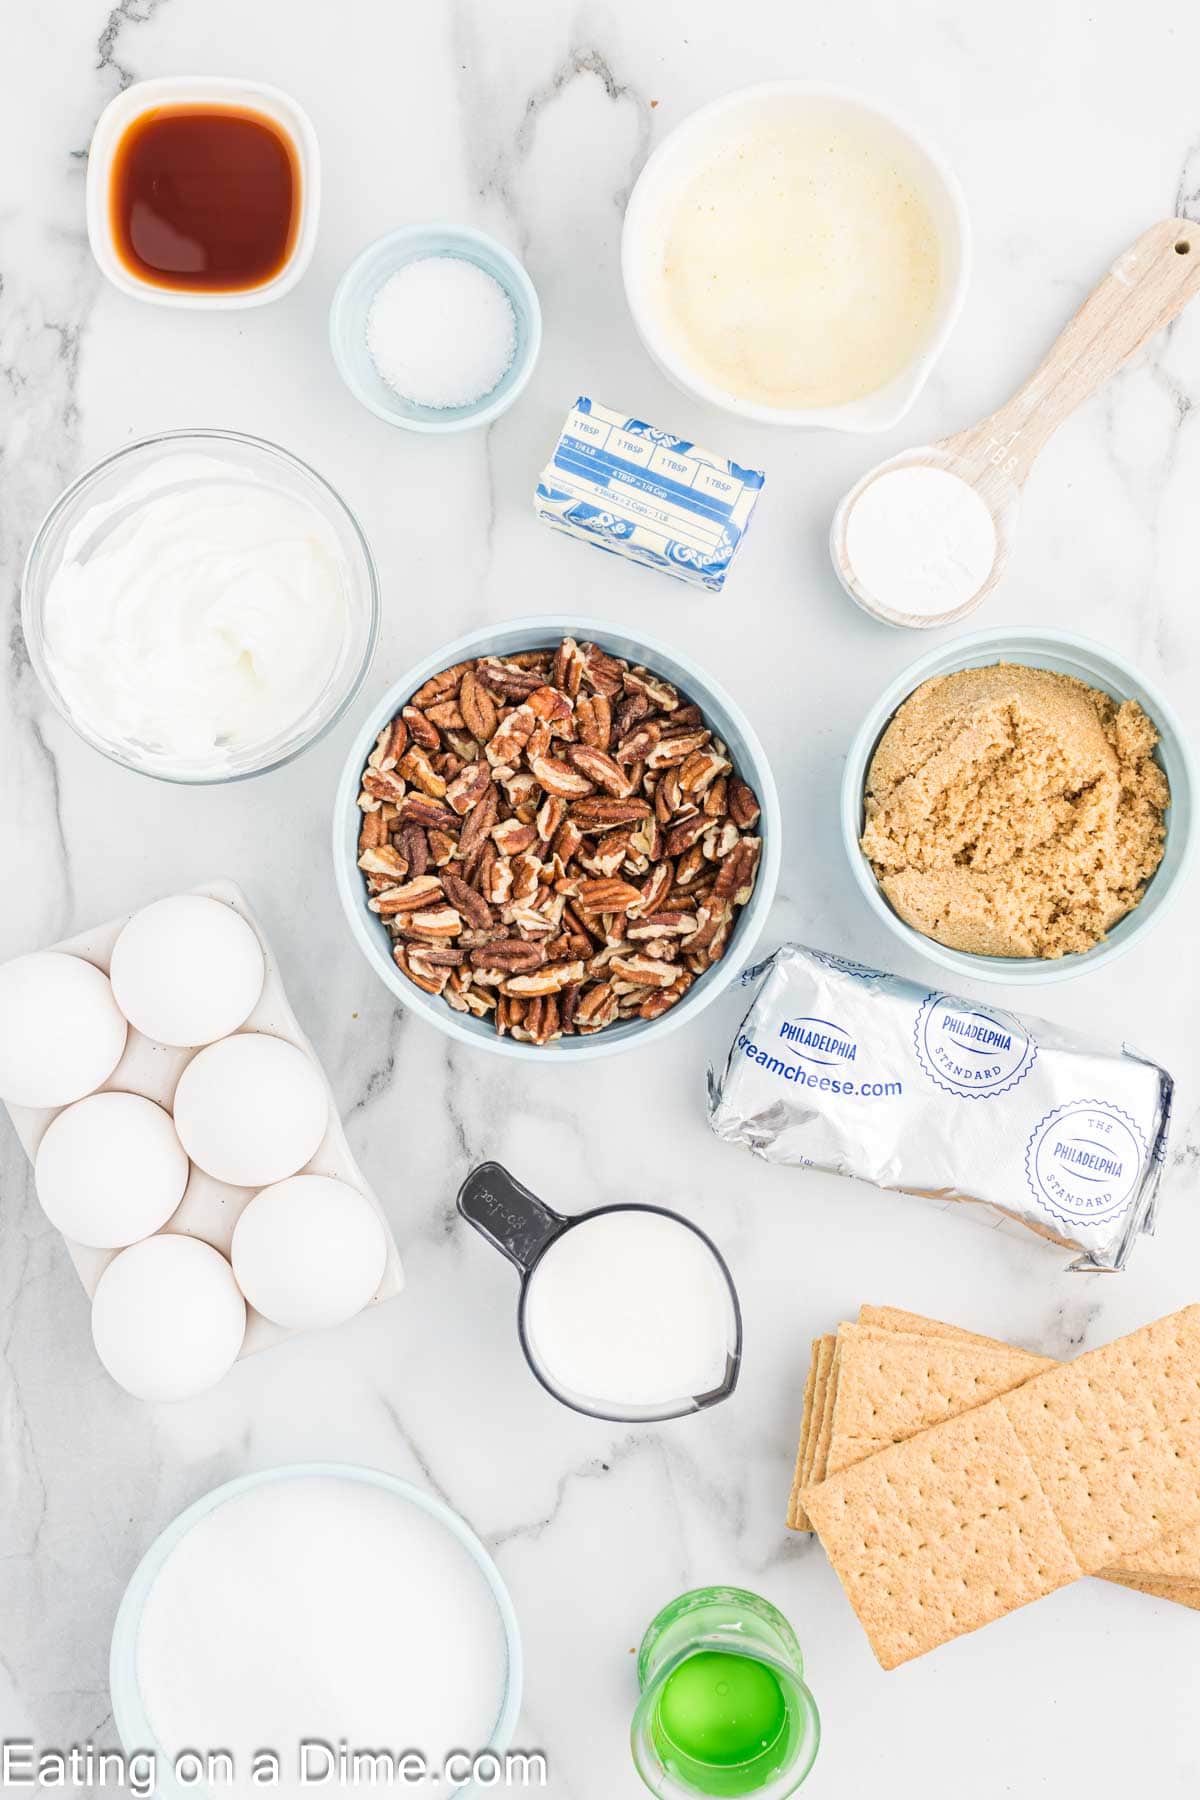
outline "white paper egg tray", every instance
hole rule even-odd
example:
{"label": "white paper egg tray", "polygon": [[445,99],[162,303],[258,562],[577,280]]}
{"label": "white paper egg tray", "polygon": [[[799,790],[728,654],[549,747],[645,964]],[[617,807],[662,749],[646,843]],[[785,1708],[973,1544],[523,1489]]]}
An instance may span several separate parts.
{"label": "white paper egg tray", "polygon": [[[239,1033],[263,1032],[285,1039],[310,1057],[330,1087],[320,1061],[292,1011],[267,937],[240,889],[230,880],[218,880],[190,891],[229,904],[253,928],[265,955],[265,977],[262,994]],[[236,1220],[258,1189],[233,1186],[210,1176],[192,1164],[187,1187],[178,1208],[162,1230],[204,1239],[228,1258]],[[170,1111],[179,1077],[198,1050],[166,1047],[141,1035],[131,1025],[122,1059],[98,1091],[117,1090],[142,1094]],[[333,1177],[360,1191],[373,1204],[383,1224],[388,1250],[384,1273],[371,1305],[395,1296],[403,1287],[403,1272],[397,1248],[379,1199],[365,1179],[350,1149],[331,1088],[329,1122],[318,1151],[300,1172]],[[131,913],[49,947],[86,959],[108,974],[113,947]],[[18,1136],[32,1162],[48,1125],[62,1109],[7,1107]],[[94,1292],[103,1270],[119,1251],[93,1249],[65,1239],[69,1253],[89,1298]],[[296,1334],[265,1319],[247,1303],[247,1327],[240,1356],[248,1356]]]}

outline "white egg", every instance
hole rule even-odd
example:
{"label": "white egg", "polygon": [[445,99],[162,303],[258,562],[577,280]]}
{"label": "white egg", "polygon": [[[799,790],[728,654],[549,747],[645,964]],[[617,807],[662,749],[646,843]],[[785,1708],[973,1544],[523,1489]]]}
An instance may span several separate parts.
{"label": "white egg", "polygon": [[133,916],[118,937],[111,959],[110,975],[117,1004],[139,1032],[160,1044],[189,1047],[209,1044],[239,1029],[262,994],[265,969],[262,947],[251,926],[227,904],[204,896],[178,895],[154,903]]}
{"label": "white egg", "polygon": [[224,1376],[239,1354],[245,1331],[246,1307],[227,1260],[205,1241],[164,1232],[121,1251],[102,1273],[92,1303],[92,1330],[96,1351],[107,1372],[127,1391],[141,1399],[161,1401],[182,1399],[211,1387]]}
{"label": "white egg", "polygon": [[47,951],[23,956],[0,966],[0,1097],[12,1105],[46,1108],[68,1105],[99,1087],[117,1066],[125,1046],[128,1026],[114,999],[109,980],[95,965],[69,954]]}
{"label": "white egg", "polygon": [[252,1199],[238,1221],[233,1234],[231,1258],[236,1279],[248,1301],[267,1318],[283,1326],[299,1329],[336,1325],[360,1312],[377,1290],[387,1259],[387,1240],[381,1220],[371,1203],[359,1191],[335,1179],[313,1175],[299,1175],[267,1188]]}
{"label": "white egg", "polygon": [[157,1231],[170,1218],[182,1198],[188,1180],[189,1163],[167,1111],[138,1094],[114,1091],[94,1094],[65,1109],[53,1120],[43,1137],[34,1163],[38,1198],[50,1221],[68,1238],[90,1247],[113,1248],[129,1245]]}
{"label": "white egg", "polygon": [[240,1186],[264,1187],[296,1173],[314,1155],[324,1135],[328,1113],[328,1090],[312,1059],[291,1043],[264,1033],[247,1033],[231,1036],[199,1052],[182,1073],[174,1099],[175,1125],[186,1152],[199,1167],[218,1179]]}

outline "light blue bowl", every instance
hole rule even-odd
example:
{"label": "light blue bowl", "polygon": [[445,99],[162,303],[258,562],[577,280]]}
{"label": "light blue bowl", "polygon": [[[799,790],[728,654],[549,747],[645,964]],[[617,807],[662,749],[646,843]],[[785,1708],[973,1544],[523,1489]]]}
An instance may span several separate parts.
{"label": "light blue bowl", "polygon": [[[371,243],[349,266],[335,293],[330,312],[330,341],[335,362],[348,388],[365,407],[390,424],[418,432],[455,432],[488,424],[509,408],[530,380],[541,346],[541,313],[536,291],[524,267],[498,241],[472,228],[445,223],[404,226]],[[493,390],[468,406],[438,408],[417,404],[396,393],[380,376],[367,348],[367,318],[374,296],[385,281],[408,262],[437,255],[457,256],[476,265],[497,280],[510,298],[516,321],[516,349],[510,367]]]}
{"label": "light blue bowl", "polygon": [[[572,1062],[614,1054],[665,1036],[696,1017],[743,969],[765,925],[779,879],[782,832],[779,798],[762,744],[735,702],[713,679],[681,654],[645,637],[634,638],[621,628],[569,615],[547,615],[479,629],[435,651],[393,684],[371,711],[349,752],[336,794],[333,818],[333,856],[338,893],[353,935],[372,968],[397,999],[443,1033],[469,1045],[515,1059]],[[628,1020],[591,1035],[565,1037],[542,1047],[498,1037],[492,1023],[454,1012],[444,1000],[421,991],[395,967],[387,926],[368,909],[363,877],[357,865],[361,816],[357,804],[362,772],[379,732],[427,679],[457,662],[486,654],[502,656],[553,645],[564,635],[596,643],[609,653],[643,665],[681,689],[701,710],[707,723],[726,744],[737,769],[754,790],[761,806],[762,855],[754,891],[747,905],[739,910],[725,956],[696,980],[683,999],[654,1021]]]}
{"label": "light blue bowl", "polygon": [[[1013,985],[1037,985],[1094,971],[1125,953],[1161,918],[1180,887],[1192,851],[1196,770],[1180,721],[1163,695],[1115,652],[1074,633],[1031,627],[1001,627],[970,634],[945,644],[913,663],[889,686],[866,717],[850,749],[842,783],[841,818],[844,843],[856,881],[874,911],[907,947],[961,976]],[[1103,941],[1087,951],[1054,959],[991,957],[946,948],[904,923],[890,906],[859,843],[864,821],[863,797],[867,772],[878,742],[896,710],[921,683],[933,677],[1002,661],[1028,665],[1071,675],[1119,700],[1137,700],[1161,734],[1155,757],[1165,771],[1171,791],[1164,856],[1139,905],[1116,924]]]}
{"label": "light blue bowl", "polygon": [[[118,1609],[110,1649],[110,1689],[115,1729],[127,1754],[150,1752],[156,1767],[155,1800],[220,1800],[221,1788],[212,1791],[201,1783],[181,1783],[173,1777],[170,1755],[158,1744],[145,1711],[137,1679],[137,1644],[143,1610],[151,1588],[171,1552],[197,1523],[228,1501],[262,1485],[303,1477],[331,1476],[382,1488],[433,1516],[465,1548],[486,1579],[497,1608],[505,1638],[507,1665],[504,1693],[488,1743],[477,1750],[502,1753],[509,1747],[520,1709],[523,1683],[523,1660],[520,1633],[511,1598],[487,1549],[461,1518],[435,1496],[381,1470],[337,1463],[316,1462],[281,1466],[239,1477],[208,1492],[177,1516],[152,1543],[134,1571]],[[483,1790],[476,1782],[446,1791],[457,1800],[478,1799]],[[420,1621],[396,1620],[396,1631],[420,1630]],[[214,1745],[188,1746],[202,1753],[219,1747]],[[291,1747],[267,1745],[283,1757]],[[414,1746],[433,1755],[437,1746]]]}

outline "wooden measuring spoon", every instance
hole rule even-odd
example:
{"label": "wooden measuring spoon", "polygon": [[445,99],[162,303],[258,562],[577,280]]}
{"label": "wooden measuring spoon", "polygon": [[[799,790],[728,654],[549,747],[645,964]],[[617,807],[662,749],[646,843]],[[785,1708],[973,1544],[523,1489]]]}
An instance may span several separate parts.
{"label": "wooden measuring spoon", "polygon": [[[910,450],[871,469],[846,495],[836,511],[830,537],[835,571],[850,597],[873,616],[892,624],[924,629],[955,622],[976,608],[1002,575],[1013,542],[1019,493],[1041,449],[1065,418],[1104,383],[1155,333],[1166,326],[1200,289],[1200,225],[1177,217],[1151,226],[1120,257],[1070,321],[1036,371],[1006,403],[979,423],[929,445]],[[900,611],[863,587],[850,562],[846,545],[847,523],[852,509],[867,487],[885,473],[915,465],[941,469],[969,484],[984,502],[995,526],[995,549],[990,571],[975,591],[952,609],[931,614]],[[917,554],[912,545],[897,542],[897,556]]]}

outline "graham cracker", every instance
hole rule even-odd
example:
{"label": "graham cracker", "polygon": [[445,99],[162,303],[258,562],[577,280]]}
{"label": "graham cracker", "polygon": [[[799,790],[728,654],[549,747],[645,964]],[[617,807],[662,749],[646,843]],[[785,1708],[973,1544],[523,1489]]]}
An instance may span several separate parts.
{"label": "graham cracker", "polygon": [[811,1344],[811,1352],[803,1398],[801,1426],[791,1493],[789,1500],[787,1520],[789,1527],[796,1529],[808,1529],[807,1518],[798,1500],[799,1489],[804,1485],[807,1474],[807,1452],[811,1434],[812,1404],[820,1340],[815,1338]]}
{"label": "graham cracker", "polygon": [[941,1337],[964,1341],[991,1348],[1012,1348],[1001,1341],[970,1332],[965,1329],[900,1309],[888,1307],[877,1307],[865,1304],[859,1307],[858,1323],[897,1333],[908,1333],[922,1336],[933,1334]]}
{"label": "graham cracker", "polygon": [[[1200,1586],[1200,1526],[1191,1526],[1176,1534],[1160,1539],[1130,1559],[1127,1566],[1110,1566],[1098,1571],[1100,1577],[1168,1598],[1176,1597],[1172,1589]],[[980,1337],[936,1320],[890,1308],[861,1307],[859,1317],[880,1321],[870,1328],[898,1334],[945,1340],[946,1336],[997,1351],[1010,1348],[998,1340]],[[900,1436],[900,1390],[898,1382],[889,1389],[885,1384],[879,1406],[879,1430],[889,1432],[897,1442]],[[919,1407],[910,1409],[915,1431],[937,1421],[934,1399],[924,1417]],[[834,1415],[834,1447],[838,1440],[838,1413]],[[904,1393],[910,1397],[914,1389],[906,1385]]]}
{"label": "graham cracker", "polygon": [[1165,1599],[1200,1612],[1200,1583],[1164,1583],[1132,1577],[1108,1576],[1109,1581],[1142,1593]]}
{"label": "graham cracker", "polygon": [[790,1529],[811,1530],[811,1525],[800,1498],[801,1490],[810,1482],[815,1441],[824,1406],[826,1387],[836,1339],[831,1333],[813,1341],[797,1464],[786,1521]]}
{"label": "graham cracker", "polygon": [[988,1347],[964,1338],[905,1333],[863,1324],[841,1325],[838,1332],[838,1374],[827,1468],[831,1474],[937,1423],[1012,1390],[1041,1370],[1054,1366],[1049,1359],[1003,1346]]}
{"label": "graham cracker", "polygon": [[1003,1405],[1035,1468],[1042,1487],[1081,1565],[1089,1572],[1125,1562],[1150,1545],[1200,1519],[1200,1306],[1191,1306],[1048,1372],[1005,1397]]}
{"label": "graham cracker", "polygon": [[804,1500],[823,1545],[882,1666],[888,1670],[1076,1579],[1082,1572],[999,1399],[863,1460],[804,1493]]}
{"label": "graham cracker", "polygon": [[1200,1520],[1200,1307],[1195,1305],[1066,1364],[1051,1367],[1012,1391],[868,1457],[802,1493],[803,1502],[883,1666],[888,1669],[1088,1573],[1097,1573]]}
{"label": "graham cracker", "polygon": [[813,1483],[825,1480],[827,1469],[829,1446],[831,1439],[834,1408],[839,1377],[840,1361],[838,1344],[835,1336],[823,1403],[821,1417],[814,1443],[809,1479]]}

